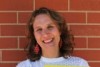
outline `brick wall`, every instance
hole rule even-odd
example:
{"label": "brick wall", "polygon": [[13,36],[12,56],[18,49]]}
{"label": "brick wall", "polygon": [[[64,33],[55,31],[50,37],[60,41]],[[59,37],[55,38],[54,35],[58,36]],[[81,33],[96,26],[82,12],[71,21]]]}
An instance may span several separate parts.
{"label": "brick wall", "polygon": [[68,23],[69,27],[72,31],[72,32],[75,36],[75,41],[76,45],[75,48],[74,55],[79,56],[87,60],[89,63],[91,67],[99,67],[100,65],[100,42],[100,21],[100,0],[51,0],[19,0],[0,0],[0,67],[15,67],[15,66],[18,62],[23,60],[26,58],[26,54],[23,49],[26,46],[27,40],[25,37],[27,35],[26,24],[27,23],[32,11],[39,7],[43,6],[54,9],[55,10],[59,12],[65,18]]}

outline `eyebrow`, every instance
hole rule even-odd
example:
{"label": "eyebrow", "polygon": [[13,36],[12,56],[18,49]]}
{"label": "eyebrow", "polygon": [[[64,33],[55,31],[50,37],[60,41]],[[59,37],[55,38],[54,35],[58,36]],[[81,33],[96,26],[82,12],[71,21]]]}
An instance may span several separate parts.
{"label": "eyebrow", "polygon": [[[49,22],[48,26],[53,25],[54,25],[56,24],[50,23]],[[33,27],[36,28],[40,28],[42,26],[35,26],[37,27]]]}

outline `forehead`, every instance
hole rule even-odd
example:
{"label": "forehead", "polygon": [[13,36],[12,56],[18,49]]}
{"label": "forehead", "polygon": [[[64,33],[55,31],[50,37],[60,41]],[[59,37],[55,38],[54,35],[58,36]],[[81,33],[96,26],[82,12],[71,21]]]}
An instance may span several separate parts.
{"label": "forehead", "polygon": [[45,14],[41,14],[37,16],[36,16],[34,21],[33,24],[35,26],[48,24],[55,24],[56,22],[52,19],[51,18],[49,15]]}

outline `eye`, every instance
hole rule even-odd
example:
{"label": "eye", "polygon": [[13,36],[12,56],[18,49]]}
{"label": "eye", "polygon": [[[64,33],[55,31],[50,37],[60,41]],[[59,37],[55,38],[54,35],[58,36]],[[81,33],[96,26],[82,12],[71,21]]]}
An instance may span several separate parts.
{"label": "eye", "polygon": [[42,31],[42,28],[40,28],[36,30],[37,32]]}
{"label": "eye", "polygon": [[55,27],[53,26],[48,26],[48,29],[53,29]]}

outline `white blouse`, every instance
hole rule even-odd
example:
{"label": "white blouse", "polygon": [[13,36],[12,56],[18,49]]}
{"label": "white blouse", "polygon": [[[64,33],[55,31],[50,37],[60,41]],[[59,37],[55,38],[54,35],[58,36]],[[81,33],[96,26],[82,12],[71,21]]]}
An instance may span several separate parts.
{"label": "white blouse", "polygon": [[40,59],[40,60],[33,62],[32,62],[28,59],[19,63],[16,67],[89,67],[89,66],[86,60],[82,59],[83,58],[75,57],[71,56],[66,59],[62,57],[56,58],[46,58],[42,56]]}

